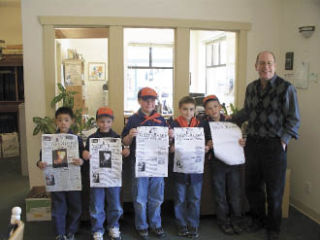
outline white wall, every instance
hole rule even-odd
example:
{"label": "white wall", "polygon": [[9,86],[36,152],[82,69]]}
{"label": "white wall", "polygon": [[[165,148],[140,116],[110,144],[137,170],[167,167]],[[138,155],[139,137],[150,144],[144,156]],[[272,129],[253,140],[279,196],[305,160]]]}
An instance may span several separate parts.
{"label": "white wall", "polygon": [[[102,86],[107,82],[108,73],[107,71],[108,67],[107,63],[108,53],[108,39],[60,39],[62,50],[66,56],[67,49],[76,49],[77,53],[82,55],[84,62],[84,80],[85,84],[83,87],[83,94],[85,101],[85,105],[88,109],[88,113],[90,117],[95,117],[96,112],[99,107],[104,106],[108,104],[106,97],[107,93],[102,90]],[[106,67],[106,77],[105,81],[88,81],[88,62],[101,62],[105,63]]]}
{"label": "white wall", "polygon": [[[227,0],[223,1],[217,0],[157,0],[153,1],[143,0],[93,0],[89,1],[85,0],[53,0],[49,1],[37,0],[22,0],[22,13],[23,33],[25,80],[26,109],[28,148],[28,156],[30,176],[30,186],[42,184],[42,177],[40,172],[35,166],[40,146],[40,136],[32,136],[33,125],[32,117],[36,115],[44,115],[45,111],[45,106],[43,102],[45,98],[44,93],[45,80],[43,78],[42,28],[38,20],[38,16],[96,16],[139,17],[171,18],[213,20],[226,21],[235,21],[248,22],[252,23],[252,29],[248,35],[248,75],[247,82],[252,81],[257,76],[254,70],[254,63],[257,52],[266,49],[271,49],[278,55],[280,51],[280,27],[279,23],[282,18],[283,9],[282,2],[277,0],[271,0],[267,1],[259,0]],[[37,94],[34,93],[35,85],[37,88]]]}
{"label": "white wall", "polygon": [[[297,73],[299,64],[303,61],[309,62],[309,75],[318,76],[309,80],[309,85],[308,89],[297,89],[301,115],[301,119],[300,136],[298,141],[292,141],[289,146],[288,159],[288,166],[292,169],[291,178],[291,201],[297,206],[320,221],[320,190],[319,186],[320,180],[320,163],[319,159],[320,153],[320,129],[319,124],[320,120],[319,103],[320,99],[319,95],[320,89],[320,70],[319,66],[320,46],[320,0],[284,0],[283,24],[281,38],[281,56],[278,69],[281,69],[281,73]],[[294,51],[294,67],[293,71],[283,71],[284,56],[287,51]],[[308,39],[303,38],[298,31],[298,27],[312,25],[316,26],[316,30],[313,35]],[[310,184],[310,191],[308,194],[308,184]]]}

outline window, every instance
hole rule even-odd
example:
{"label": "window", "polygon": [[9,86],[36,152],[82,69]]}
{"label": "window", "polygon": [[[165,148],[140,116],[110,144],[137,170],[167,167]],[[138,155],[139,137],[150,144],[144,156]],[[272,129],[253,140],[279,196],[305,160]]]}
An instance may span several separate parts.
{"label": "window", "polygon": [[234,104],[234,92],[235,70],[235,33],[231,32],[215,31],[201,31],[195,30],[190,32],[190,62],[191,82],[190,91],[193,93],[201,93],[205,95],[214,94],[218,96],[221,102],[229,106],[230,102]]}
{"label": "window", "polygon": [[144,29],[138,28],[136,29],[128,28],[124,30],[124,39],[125,44],[124,48],[125,56],[125,81],[124,108],[126,113],[129,114],[138,110],[139,106],[137,99],[137,94],[140,89],[147,86],[153,88],[157,91],[159,97],[159,101],[157,105],[161,113],[171,115],[173,112],[172,108],[173,74],[173,61],[174,31],[171,29]]}

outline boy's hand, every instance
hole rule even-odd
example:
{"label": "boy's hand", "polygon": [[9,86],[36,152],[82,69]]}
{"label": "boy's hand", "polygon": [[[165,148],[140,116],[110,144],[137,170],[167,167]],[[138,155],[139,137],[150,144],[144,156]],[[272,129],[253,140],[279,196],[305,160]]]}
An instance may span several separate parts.
{"label": "boy's hand", "polygon": [[240,143],[241,147],[245,147],[246,143],[246,140],[242,138],[239,139],[239,145]]}
{"label": "boy's hand", "polygon": [[137,135],[138,132],[136,128],[132,128],[129,132],[129,135],[131,139],[132,139],[137,136]]}
{"label": "boy's hand", "polygon": [[225,120],[229,121],[232,120],[232,115],[225,115],[224,114]]}
{"label": "boy's hand", "polygon": [[129,148],[125,148],[122,150],[122,154],[124,157],[128,157],[130,154],[130,149]]}
{"label": "boy's hand", "polygon": [[171,147],[170,145],[170,153],[173,153],[175,150],[175,148],[173,144]]}
{"label": "boy's hand", "polygon": [[206,145],[206,148],[207,146],[209,150],[212,149],[213,149],[213,141],[211,140],[209,140]]}
{"label": "boy's hand", "polygon": [[37,164],[38,167],[42,170],[47,167],[47,163],[46,162],[38,161]]}
{"label": "boy's hand", "polygon": [[205,153],[207,153],[210,149],[210,148],[207,144],[205,147]]}
{"label": "boy's hand", "polygon": [[170,139],[171,137],[171,139],[174,138],[174,130],[173,129],[169,129],[168,134]]}
{"label": "boy's hand", "polygon": [[72,164],[76,165],[77,166],[81,166],[82,165],[84,161],[80,158],[75,158],[72,160]]}
{"label": "boy's hand", "polygon": [[85,149],[82,153],[82,158],[85,160],[89,160],[91,157],[90,152],[86,150]]}

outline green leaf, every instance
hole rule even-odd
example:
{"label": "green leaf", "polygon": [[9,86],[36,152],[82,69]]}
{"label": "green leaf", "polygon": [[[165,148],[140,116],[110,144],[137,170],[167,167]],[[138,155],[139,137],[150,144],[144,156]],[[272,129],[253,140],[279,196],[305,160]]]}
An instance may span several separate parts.
{"label": "green leaf", "polygon": [[60,83],[56,84],[58,85],[58,89],[63,93],[66,91],[62,84]]}
{"label": "green leaf", "polygon": [[41,128],[41,127],[42,126],[38,125],[34,128],[33,133],[34,137],[36,135],[40,132]]}
{"label": "green leaf", "polygon": [[51,107],[55,107],[56,104],[62,100],[63,96],[63,95],[60,94],[60,95],[55,96],[51,102]]}

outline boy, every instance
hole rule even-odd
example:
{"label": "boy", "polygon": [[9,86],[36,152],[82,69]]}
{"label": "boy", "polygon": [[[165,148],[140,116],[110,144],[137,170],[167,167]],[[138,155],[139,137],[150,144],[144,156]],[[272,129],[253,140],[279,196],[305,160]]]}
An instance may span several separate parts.
{"label": "boy", "polygon": [[[93,240],[103,240],[104,229],[103,225],[107,214],[107,227],[109,236],[111,240],[121,240],[121,235],[119,229],[119,220],[123,212],[120,201],[120,192],[121,188],[119,187],[100,188],[92,187],[90,190],[90,207],[91,225],[91,229],[93,236]],[[97,110],[96,116],[96,120],[98,128],[96,132],[89,136],[87,140],[85,149],[83,152],[83,160],[89,160],[91,156],[89,152],[90,146],[90,138],[120,138],[120,136],[111,129],[114,117],[113,112],[110,108],[106,107],[102,107]],[[130,154],[129,149],[125,148],[122,153],[125,157]],[[105,197],[107,204],[107,213],[105,213]],[[105,160],[110,160],[110,154],[104,153],[108,155]]]}
{"label": "boy", "polygon": [[[202,185],[203,178],[203,174],[193,173],[192,174],[178,173],[173,173],[175,184],[174,205],[174,209],[176,221],[178,232],[178,236],[185,237],[189,237],[194,239],[198,239],[199,235],[198,231],[200,215],[200,205]],[[180,116],[174,120],[171,126],[172,128],[181,127],[203,127],[203,124],[198,121],[195,117],[195,109],[196,105],[195,100],[191,97],[187,96],[182,98],[179,102],[179,106]],[[174,152],[174,145],[171,145],[170,150],[171,153]],[[208,151],[209,147],[206,147],[206,151]]]}
{"label": "boy", "polygon": [[[162,227],[161,220],[161,206],[164,196],[164,181],[163,177],[138,177],[133,176],[132,190],[135,214],[135,227],[140,238],[143,239],[149,239],[149,233],[148,229],[150,223],[150,229],[157,237],[162,238],[167,237]],[[167,126],[164,118],[160,114],[155,111],[155,101],[157,98],[157,93],[152,88],[144,87],[138,93],[138,101],[140,105],[140,108],[137,113],[129,117],[127,125],[124,128],[122,134],[124,145],[130,145],[131,154],[133,161],[133,165],[134,167],[136,142],[135,138],[137,135],[137,126]],[[149,225],[147,222],[147,217],[149,220]],[[133,175],[135,171],[133,166]]]}
{"label": "boy", "polygon": [[[74,240],[74,234],[77,232],[81,214],[81,191],[63,191],[59,192],[51,192],[52,206],[52,217],[55,229],[57,235],[56,240]],[[74,117],[72,109],[68,107],[60,107],[55,114],[55,119],[57,127],[58,128],[57,133],[64,133],[73,134],[70,128],[74,121]],[[79,151],[79,155],[81,157],[77,159],[73,159],[73,164],[80,166],[83,164],[83,160],[81,158],[83,149],[84,149],[82,140],[78,135]],[[41,157],[37,164],[40,169],[44,169],[46,167],[46,163],[41,161]]]}
{"label": "boy", "polygon": [[[240,177],[241,173],[240,168],[241,165],[228,165],[218,159],[214,155],[214,151],[211,150],[208,157],[211,163],[212,167],[213,188],[216,205],[216,213],[220,229],[226,234],[230,235],[236,233],[238,234],[242,232],[242,228],[240,227],[241,217],[241,192]],[[204,98],[203,103],[206,115],[205,134],[209,145],[213,148],[210,129],[209,122],[214,121],[225,121],[225,117],[220,113],[222,108],[218,98],[214,95],[210,95]],[[239,139],[239,143],[242,147],[246,144],[244,139]],[[229,211],[229,206],[231,207],[232,211]],[[229,219],[229,215],[231,215],[231,219]],[[228,194],[225,193],[227,189]],[[229,199],[229,202],[226,200]]]}

